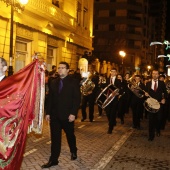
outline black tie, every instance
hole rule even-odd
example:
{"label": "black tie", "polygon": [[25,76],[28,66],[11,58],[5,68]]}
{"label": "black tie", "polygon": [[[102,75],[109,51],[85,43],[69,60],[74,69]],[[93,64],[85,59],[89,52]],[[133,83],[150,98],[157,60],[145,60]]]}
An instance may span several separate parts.
{"label": "black tie", "polygon": [[59,84],[59,93],[60,93],[63,87],[63,83],[62,79],[60,79]]}

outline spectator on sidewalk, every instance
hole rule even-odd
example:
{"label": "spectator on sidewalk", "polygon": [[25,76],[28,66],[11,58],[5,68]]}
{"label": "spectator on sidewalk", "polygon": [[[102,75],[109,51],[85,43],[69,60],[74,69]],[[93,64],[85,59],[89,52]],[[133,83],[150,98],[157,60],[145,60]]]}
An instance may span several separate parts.
{"label": "spectator on sidewalk", "polygon": [[5,59],[1,57],[0,58],[0,81],[4,80],[6,78],[5,73],[7,69],[7,63]]}

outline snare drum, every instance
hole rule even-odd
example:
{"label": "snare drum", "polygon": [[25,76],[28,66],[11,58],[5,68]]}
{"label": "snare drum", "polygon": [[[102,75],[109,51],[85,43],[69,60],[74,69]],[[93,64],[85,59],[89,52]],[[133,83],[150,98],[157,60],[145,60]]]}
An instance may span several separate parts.
{"label": "snare drum", "polygon": [[158,112],[160,108],[160,103],[155,99],[150,97],[149,99],[148,97],[146,101],[145,99],[144,105],[145,109],[149,112],[154,113]]}

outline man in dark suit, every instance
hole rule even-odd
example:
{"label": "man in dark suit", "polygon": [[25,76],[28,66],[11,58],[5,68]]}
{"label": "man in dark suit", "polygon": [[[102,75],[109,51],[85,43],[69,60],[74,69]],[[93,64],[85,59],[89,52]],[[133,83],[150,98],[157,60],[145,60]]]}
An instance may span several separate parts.
{"label": "man in dark suit", "polygon": [[152,80],[148,82],[147,81],[146,88],[147,93],[144,94],[147,96],[149,96],[157,100],[160,104],[160,109],[159,111],[155,113],[149,112],[149,136],[148,140],[151,141],[154,139],[155,135],[155,131],[156,129],[156,134],[159,138],[160,134],[160,129],[161,117],[163,106],[164,103],[165,105],[165,98],[167,95],[165,83],[162,81],[158,80],[159,75],[159,71],[157,70],[153,70],[152,73]]}
{"label": "man in dark suit", "polygon": [[[112,134],[112,132],[115,125],[116,127],[116,116],[118,104],[118,97],[120,93],[121,95],[121,91],[120,91],[119,90],[119,94],[117,94],[110,104],[105,108],[107,117],[108,119],[109,125],[108,132],[106,133],[111,134]],[[111,77],[107,78],[106,83],[107,85],[112,84],[114,86],[113,90],[117,88],[119,88],[121,90],[121,81],[120,80],[116,78],[117,74],[117,70],[118,69],[114,68],[110,70],[110,76]]]}
{"label": "man in dark suit", "polygon": [[1,57],[0,58],[0,81],[4,80],[6,78],[5,73],[7,69],[7,63],[5,59]]}
{"label": "man in dark suit", "polygon": [[89,118],[90,122],[93,122],[94,116],[94,109],[95,101],[98,89],[99,78],[98,74],[95,70],[93,64],[90,68],[89,66],[90,77],[87,79],[90,79],[95,85],[94,89],[92,91],[88,91],[88,94],[87,95],[83,95],[82,98],[82,104],[81,108],[82,112],[82,117],[81,121],[84,122],[85,119],[86,121],[87,115],[86,111],[87,103],[89,104]]}
{"label": "man in dark suit", "polygon": [[131,101],[131,105],[133,117],[133,128],[140,130],[138,129],[142,128],[140,126],[140,118],[144,116],[143,115],[144,107],[143,108],[144,98],[145,96],[143,91],[141,90],[145,90],[145,85],[141,82],[141,78],[140,75],[135,75],[134,80],[134,85],[131,85],[131,89],[133,93],[134,92],[132,95]]}
{"label": "man in dark suit", "polygon": [[67,139],[71,154],[71,160],[75,160],[77,157],[77,155],[76,138],[74,134],[74,122],[76,115],[77,115],[80,104],[80,93],[79,82],[75,79],[68,75],[69,71],[69,67],[68,63],[64,62],[60,62],[59,64],[58,71],[59,77],[51,81],[49,90],[49,94],[46,119],[48,121],[50,121],[51,139],[51,155],[49,160],[47,164],[42,165],[42,168],[48,168],[50,167],[58,164],[58,160],[60,153],[61,149],[61,145],[62,129],[65,131]]}

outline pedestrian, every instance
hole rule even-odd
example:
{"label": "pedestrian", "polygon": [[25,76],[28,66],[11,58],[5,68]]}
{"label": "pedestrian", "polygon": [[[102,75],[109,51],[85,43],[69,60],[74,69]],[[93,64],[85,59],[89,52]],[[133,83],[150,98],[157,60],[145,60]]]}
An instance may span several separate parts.
{"label": "pedestrian", "polygon": [[76,115],[77,115],[80,104],[80,90],[78,81],[72,77],[68,75],[69,71],[69,64],[66,62],[60,62],[59,65],[58,69],[58,73],[59,77],[51,81],[49,90],[48,103],[47,107],[46,120],[50,121],[51,141],[51,154],[49,160],[46,164],[42,165],[42,168],[48,168],[52,166],[58,165],[59,161],[58,160],[61,150],[61,145],[62,129],[65,131],[67,139],[71,154],[71,160],[73,160],[77,159],[77,155],[76,138],[74,132],[74,122]]}
{"label": "pedestrian", "polygon": [[159,71],[157,70],[153,70],[152,73],[152,80],[148,82],[147,81],[146,88],[146,92],[148,92],[144,94],[147,96],[149,96],[157,100],[160,104],[160,108],[156,113],[152,111],[152,108],[150,109],[151,111],[147,112],[149,113],[149,136],[148,141],[153,141],[155,137],[155,132],[156,130],[156,134],[159,138],[160,134],[161,122],[161,115],[163,111],[163,106],[165,103],[165,99],[167,95],[166,87],[164,82],[159,80],[158,81],[159,75]]}
{"label": "pedestrian", "polygon": [[5,59],[1,57],[0,58],[0,81],[4,80],[6,78],[5,73],[7,69],[7,63]]}

